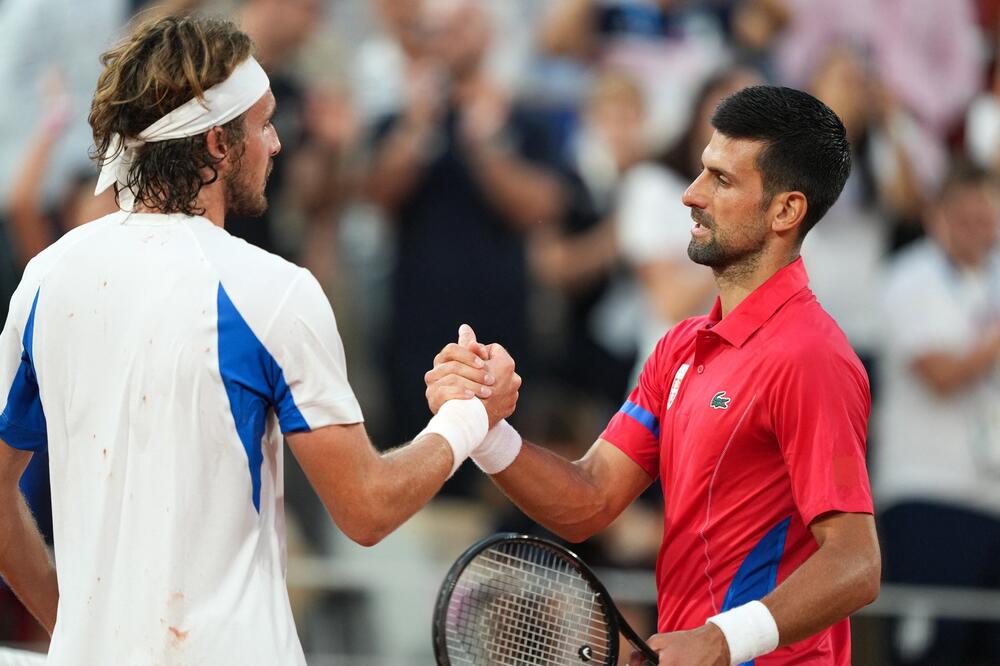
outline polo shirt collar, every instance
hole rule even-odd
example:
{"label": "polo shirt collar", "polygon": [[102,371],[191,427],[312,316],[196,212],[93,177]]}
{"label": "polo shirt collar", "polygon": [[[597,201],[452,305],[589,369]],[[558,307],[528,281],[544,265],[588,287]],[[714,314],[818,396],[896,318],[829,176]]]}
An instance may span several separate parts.
{"label": "polo shirt collar", "polygon": [[718,296],[709,316],[710,328],[718,335],[732,345],[739,348],[774,314],[794,295],[808,286],[808,277],[802,258],[800,257],[778,271],[749,295],[731,312],[722,318],[721,300]]}

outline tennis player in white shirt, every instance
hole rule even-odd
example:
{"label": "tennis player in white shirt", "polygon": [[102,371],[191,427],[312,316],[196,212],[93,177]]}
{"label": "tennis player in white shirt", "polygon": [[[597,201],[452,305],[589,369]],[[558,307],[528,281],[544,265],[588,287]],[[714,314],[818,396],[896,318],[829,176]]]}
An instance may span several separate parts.
{"label": "tennis player in white shirt", "polygon": [[[476,384],[491,385],[475,399],[450,400],[411,444],[380,456],[370,444],[346,372],[344,352],[330,305],[311,273],[229,235],[223,228],[227,213],[260,214],[265,208],[264,183],[280,144],[270,119],[276,105],[265,73],[252,57],[252,41],[230,23],[217,19],[170,17],[150,20],[106,54],[90,116],[102,172],[97,192],[115,186],[121,210],[70,232],[27,265],[0,340],[0,531],[0,573],[52,636],[47,664],[81,666],[185,664],[304,665],[286,591],[283,510],[282,433],[337,525],[359,544],[375,544],[426,503],[497,421],[513,412],[520,380],[508,355],[496,347]],[[18,478],[35,450],[49,451],[56,568],[17,489]],[[455,399],[473,396],[460,381],[447,389]]]}

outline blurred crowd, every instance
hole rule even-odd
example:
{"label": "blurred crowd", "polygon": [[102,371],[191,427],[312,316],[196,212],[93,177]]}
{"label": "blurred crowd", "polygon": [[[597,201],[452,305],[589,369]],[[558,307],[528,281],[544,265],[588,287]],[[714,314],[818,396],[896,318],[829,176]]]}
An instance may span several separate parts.
{"label": "blurred crowd", "polygon": [[[87,118],[100,58],[138,13],[202,11],[230,15],[251,35],[277,101],[276,125],[283,147],[268,185],[269,211],[260,219],[227,219],[228,231],[312,269],[330,296],[344,340],[351,378],[377,446],[391,447],[414,436],[428,420],[423,378],[436,352],[469,322],[483,341],[499,341],[513,354],[525,383],[514,424],[526,437],[573,457],[585,451],[623,400],[654,343],[674,323],[710,308],[716,289],[709,269],[691,263],[686,254],[691,220],[680,196],[701,168],[700,153],[711,135],[710,116],[719,99],[747,85],[770,81],[810,91],[839,113],[853,145],[854,168],[843,194],[802,247],[812,289],[846,333],[870,374],[874,396],[869,455],[888,581],[1000,589],[1000,231],[997,179],[1000,174],[1000,1],[984,0],[179,0],[147,4],[134,0],[2,0],[0,15],[0,176],[0,300],[4,308],[26,262],[65,231],[114,209],[113,196],[95,197]],[[916,614],[886,624],[886,664],[1000,663],[1000,625],[941,622]],[[642,567],[653,562],[663,521],[655,487],[603,537],[578,549],[593,564]],[[454,505],[478,507],[488,523],[478,529],[535,530],[468,465],[444,487]],[[304,551],[337,554],[328,519],[292,463],[287,468],[288,510]],[[33,628],[7,593],[0,597],[0,640],[31,639]],[[46,509],[45,460],[37,456],[22,485],[43,525]]]}

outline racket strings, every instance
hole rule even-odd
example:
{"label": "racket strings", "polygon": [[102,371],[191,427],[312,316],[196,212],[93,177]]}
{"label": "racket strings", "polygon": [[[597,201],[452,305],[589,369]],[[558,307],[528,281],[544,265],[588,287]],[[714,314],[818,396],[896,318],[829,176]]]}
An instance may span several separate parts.
{"label": "racket strings", "polygon": [[589,663],[603,664],[607,662],[610,650],[610,629],[601,600],[575,567],[554,551],[532,543],[501,544],[480,554],[469,563],[456,583],[448,609],[446,632],[450,662],[456,666],[558,666]]}

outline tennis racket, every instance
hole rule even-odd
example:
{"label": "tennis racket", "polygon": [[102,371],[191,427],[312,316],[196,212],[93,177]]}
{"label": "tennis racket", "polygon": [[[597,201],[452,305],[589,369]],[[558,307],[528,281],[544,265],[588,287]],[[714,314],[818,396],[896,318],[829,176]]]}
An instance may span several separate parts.
{"label": "tennis racket", "polygon": [[519,534],[505,533],[487,537],[468,548],[452,566],[439,592],[434,614],[433,639],[438,666],[579,666],[585,664],[617,666],[619,654],[619,631],[645,658],[644,664],[657,665],[658,656],[624,620],[604,587],[586,564],[570,550],[545,539]]}

